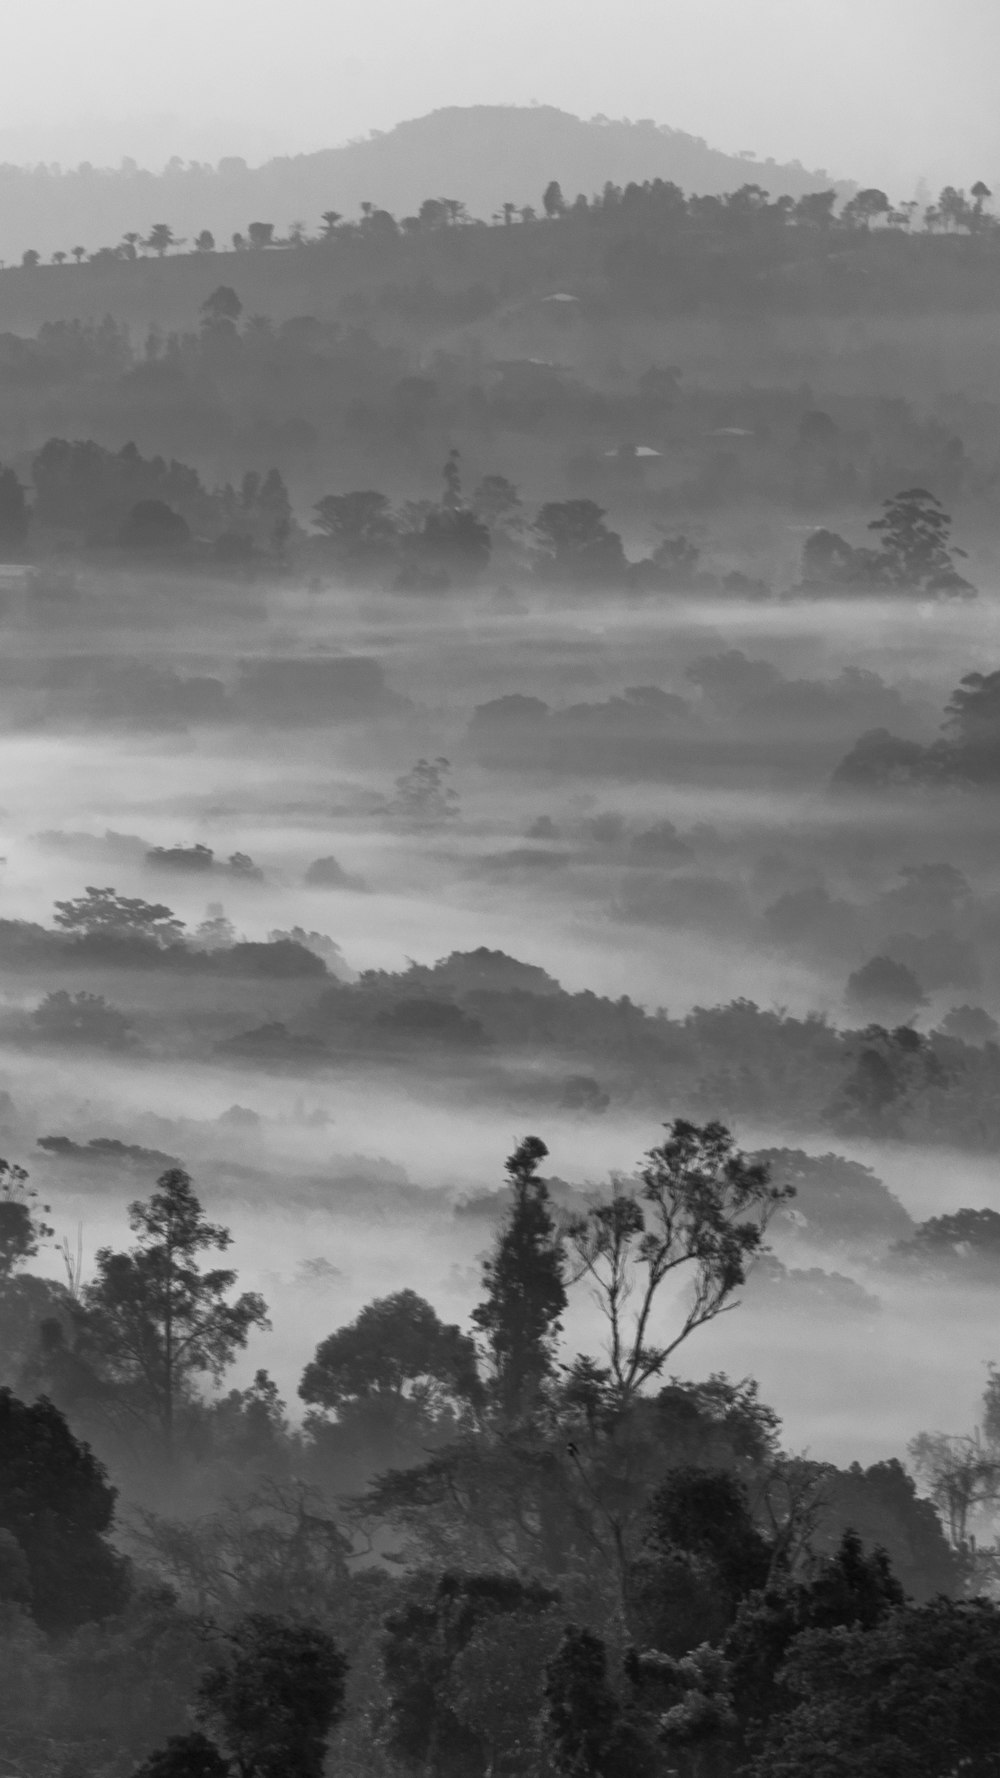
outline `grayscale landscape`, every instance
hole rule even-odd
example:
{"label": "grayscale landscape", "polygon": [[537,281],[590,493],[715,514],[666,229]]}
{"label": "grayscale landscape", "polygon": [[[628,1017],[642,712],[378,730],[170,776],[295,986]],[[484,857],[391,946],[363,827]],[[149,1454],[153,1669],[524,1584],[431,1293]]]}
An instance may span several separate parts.
{"label": "grayscale landscape", "polygon": [[[948,61],[922,161],[911,115],[933,58],[925,5],[915,25],[892,160],[821,102],[810,127],[779,97],[760,152],[714,146],[687,126],[583,115],[455,63],[448,80],[388,55],[393,122],[340,145],[278,94],[268,126],[288,147],[249,163],[250,109],[233,109],[233,154],[141,167],[114,116],[34,122],[14,101],[4,140],[119,140],[107,165],[27,156],[0,166],[0,1647],[0,1778],[902,1778],[992,1778],[1000,1755],[1000,845],[1000,357],[1000,151]],[[694,60],[725,39],[724,4],[678,28]],[[195,76],[176,102],[178,142],[209,126]],[[816,6],[815,46],[846,79]]]}

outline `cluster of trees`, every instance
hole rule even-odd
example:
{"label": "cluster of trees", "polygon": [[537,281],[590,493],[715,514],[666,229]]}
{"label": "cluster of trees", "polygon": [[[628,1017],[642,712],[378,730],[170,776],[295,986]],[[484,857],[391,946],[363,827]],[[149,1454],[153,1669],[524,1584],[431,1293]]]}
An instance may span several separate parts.
{"label": "cluster of trees", "polygon": [[881,791],[891,788],[965,788],[991,792],[1000,780],[1000,671],[974,671],[964,675],[946,705],[939,739],[926,746],[895,736],[883,728],[864,732],[836,769],[833,786],[846,791]]}
{"label": "cluster of trees", "polygon": [[[306,1425],[294,1432],[266,1371],[246,1390],[208,1396],[267,1313],[223,1262],[229,1231],[208,1221],[185,1171],[172,1167],[129,1213],[133,1246],[97,1252],[91,1280],[62,1289],[23,1270],[51,1231],[22,1171],[7,1167],[0,1195],[0,1301],[9,1387],[0,1392],[0,1645],[10,1685],[0,1701],[4,1753],[19,1771],[93,1770],[118,1778],[320,1778],[334,1733],[341,1764],[371,1778],[420,1769],[436,1778],[741,1774],[780,1778],[824,1768],[881,1775],[890,1757],[918,1771],[991,1770],[1000,1610],[985,1596],[991,1560],[973,1548],[970,1514],[996,1493],[996,1377],[991,1378],[978,1470],[964,1442],[920,1434],[913,1454],[950,1531],[897,1461],[843,1470],[783,1453],[776,1419],[750,1382],[663,1383],[673,1353],[737,1301],[773,1217],[791,1194],[720,1125],[673,1122],[634,1178],[560,1216],[544,1175],[545,1143],[529,1136],[516,1146],[470,1332],[448,1325],[411,1289],[373,1302],[320,1343],[300,1382]],[[81,1431],[97,1440],[136,1487],[154,1475],[167,1512],[143,1512],[127,1561],[115,1546],[115,1491]],[[572,1291],[591,1291],[606,1335],[598,1355],[567,1354],[560,1333]],[[174,1515],[192,1477],[197,1505]]]}
{"label": "cluster of trees", "polygon": [[281,558],[292,531],[292,513],[288,490],[278,470],[246,473],[238,489],[229,485],[209,491],[194,467],[160,457],[144,458],[132,442],[115,451],[91,441],[51,438],[31,459],[31,498],[12,468],[0,468],[0,546],[9,552],[23,552],[35,533],[58,543],[105,549],[111,546],[133,555],[175,559],[198,541],[220,563],[248,561],[256,555]]}
{"label": "cluster of trees", "polygon": [[[274,222],[256,221],[233,234],[225,252],[264,251],[422,235],[448,229],[579,222],[598,226],[626,222],[646,227],[745,234],[749,228],[794,228],[823,233],[868,233],[873,227],[899,231],[990,233],[998,224],[987,207],[993,192],[979,179],[969,192],[947,185],[936,200],[923,208],[914,200],[894,205],[881,188],[862,188],[839,207],[836,189],[774,198],[754,183],[722,195],[688,195],[672,181],[654,179],[621,187],[610,182],[597,194],[566,200],[558,180],[547,183],[539,206],[504,203],[486,223],[470,215],[461,199],[426,197],[415,213],[398,219],[372,202],[362,202],[360,216],[353,222],[334,209],[323,211],[319,233],[310,235],[306,221],[293,221],[282,236]],[[189,242],[176,236],[170,223],[151,224],[148,235],[127,231],[118,244],[89,251],[81,246],[52,254],[53,264],[129,262],[151,255],[159,258],[188,246],[195,255],[215,253],[218,243],[210,230],[203,229]],[[41,255],[30,247],[22,255],[21,266],[32,271],[41,263]]]}
{"label": "cluster of trees", "polygon": [[[627,588],[639,594],[681,590],[722,591],[744,598],[769,595],[767,584],[737,571],[718,578],[699,569],[700,551],[684,534],[665,535],[646,559],[628,560],[621,535],[608,527],[606,511],[587,497],[545,503],[530,522],[524,514],[518,490],[505,476],[484,476],[467,501],[462,498],[458,451],[452,450],[444,469],[445,495],[439,504],[410,502],[397,514],[385,494],[371,489],[325,496],[315,507],[316,524],[329,542],[329,559],[351,576],[396,573],[396,585],[433,588],[476,577],[487,565],[495,550],[503,567],[549,585],[606,589]],[[957,571],[956,560],[966,553],[951,543],[951,519],[933,494],[919,487],[888,498],[870,528],[881,535],[879,549],[854,548],[830,531],[815,532],[804,547],[802,591],[808,594],[921,594],[932,597],[972,597],[976,589]]]}
{"label": "cluster of trees", "polygon": [[803,585],[805,590],[861,594],[917,592],[934,597],[973,597],[975,589],[959,572],[955,562],[967,553],[951,543],[951,518],[934,495],[922,487],[902,491],[884,502],[882,514],[868,525],[879,536],[879,548],[853,547],[837,534],[822,528],[809,538],[803,552]]}

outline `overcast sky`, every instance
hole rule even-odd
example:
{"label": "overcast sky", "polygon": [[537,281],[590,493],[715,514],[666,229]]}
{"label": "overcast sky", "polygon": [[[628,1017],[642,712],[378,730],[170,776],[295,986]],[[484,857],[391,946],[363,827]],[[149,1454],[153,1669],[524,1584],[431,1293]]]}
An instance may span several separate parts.
{"label": "overcast sky", "polygon": [[280,0],[5,0],[0,78],[0,157],[10,160],[116,163],[125,156],[158,166],[171,154],[214,160],[227,153],[258,159],[332,145],[447,104],[549,102],[584,116],[647,117],[692,132],[729,151],[750,150],[909,192],[918,177],[969,185],[980,177],[1000,181],[1000,0]]}

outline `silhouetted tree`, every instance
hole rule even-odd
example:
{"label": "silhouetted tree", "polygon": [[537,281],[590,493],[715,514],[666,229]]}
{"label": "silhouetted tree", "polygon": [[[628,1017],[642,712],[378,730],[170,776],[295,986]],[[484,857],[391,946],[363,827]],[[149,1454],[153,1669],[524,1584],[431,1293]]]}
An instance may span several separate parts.
{"label": "silhouetted tree", "polygon": [[151,498],[136,502],[126,516],[119,533],[119,542],[122,548],[145,553],[173,552],[191,541],[190,528],[182,515],[162,500]]}
{"label": "silhouetted tree", "polygon": [[235,1763],[240,1778],[322,1778],[331,1733],[343,1714],[347,1660],[331,1636],[320,1626],[252,1613],[230,1635],[231,1658],[206,1673],[198,1687],[198,1712]]}
{"label": "silhouetted tree", "polygon": [[0,1159],[0,1283],[8,1281],[16,1270],[29,1259],[36,1256],[41,1244],[52,1238],[54,1231],[43,1219],[49,1212],[49,1205],[40,1203],[37,1191],[29,1184],[27,1170]]}
{"label": "silhouetted tree", "polygon": [[43,1630],[62,1633],[80,1624],[109,1615],[122,1608],[128,1593],[128,1566],[106,1540],[112,1525],[116,1495],[100,1462],[73,1436],[60,1412],[45,1398],[26,1405],[5,1388],[0,1389],[0,1529],[14,1536],[26,1562],[30,1588],[30,1611]]}
{"label": "silhouetted tree", "polygon": [[472,1322],[485,1336],[491,1360],[497,1404],[505,1416],[513,1418],[535,1407],[541,1388],[553,1372],[555,1343],[567,1301],[564,1279],[565,1259],[550,1206],[548,1187],[537,1171],[549,1151],[539,1138],[528,1136],[518,1146],[505,1164],[513,1201],[483,1269],[485,1300],[473,1311]]}
{"label": "silhouetted tree", "polygon": [[0,466],[0,548],[12,551],[20,551],[26,540],[29,527],[29,512],[25,491],[13,469]]}
{"label": "silhouetted tree", "polygon": [[[571,1221],[567,1236],[576,1276],[590,1281],[607,1326],[612,1395],[624,1407],[651,1377],[660,1374],[667,1359],[691,1333],[731,1307],[735,1291],[742,1286],[775,1209],[794,1192],[772,1184],[768,1167],[738,1151],[728,1130],[718,1122],[699,1127],[681,1119],[668,1126],[666,1140],[648,1153],[637,1192],[618,1187],[612,1198]],[[685,1271],[693,1287],[676,1332],[663,1343],[651,1343],[650,1326],[654,1303],[666,1279]]]}
{"label": "silhouetted tree", "polygon": [[227,1300],[237,1275],[229,1269],[200,1270],[198,1255],[209,1250],[223,1251],[231,1244],[228,1229],[207,1222],[188,1175],[177,1167],[164,1172],[148,1202],[135,1201],[129,1208],[129,1222],[138,1242],[129,1253],[100,1248],[95,1257],[96,1276],[81,1294],[87,1328],[110,1370],[126,1390],[135,1410],[156,1427],[168,1458],[173,1449],[176,1417],[195,1378],[204,1374],[219,1378],[255,1328],[267,1327],[266,1307],[258,1293],[244,1293],[234,1301]]}
{"label": "silhouetted tree", "polygon": [[419,1447],[441,1422],[450,1426],[480,1395],[473,1342],[454,1325],[443,1324],[429,1303],[408,1289],[368,1304],[353,1322],[339,1329],[320,1344],[300,1383],[299,1394],[306,1403],[336,1413],[339,1421],[371,1444],[384,1465],[398,1465],[404,1442]]}

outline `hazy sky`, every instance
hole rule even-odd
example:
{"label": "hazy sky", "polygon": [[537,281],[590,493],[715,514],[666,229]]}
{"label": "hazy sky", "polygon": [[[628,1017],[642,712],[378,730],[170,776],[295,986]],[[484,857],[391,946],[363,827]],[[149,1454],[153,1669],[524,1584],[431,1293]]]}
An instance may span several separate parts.
{"label": "hazy sky", "polygon": [[910,189],[919,175],[961,183],[1000,178],[1000,111],[994,96],[1000,45],[999,0],[502,0],[282,0],[5,0],[0,86],[0,156],[6,159],[116,162],[126,155],[157,166],[172,153],[210,160],[230,152],[250,159],[329,146],[449,103],[542,101],[585,115],[650,117],[703,136],[719,147],[802,161],[845,176]]}

